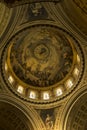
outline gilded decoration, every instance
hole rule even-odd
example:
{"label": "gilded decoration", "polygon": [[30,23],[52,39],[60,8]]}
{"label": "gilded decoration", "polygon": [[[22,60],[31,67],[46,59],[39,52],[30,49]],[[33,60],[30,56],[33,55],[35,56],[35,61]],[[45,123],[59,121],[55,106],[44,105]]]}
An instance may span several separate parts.
{"label": "gilded decoration", "polygon": [[[35,25],[20,31],[12,37],[8,44],[3,58],[5,61],[4,65],[5,67],[3,71],[5,71],[6,75],[4,75],[5,80],[8,85],[12,90],[13,92],[17,92],[17,94],[25,98],[26,100],[35,102],[39,103],[43,102],[45,103],[49,101],[49,103],[59,99],[70,92],[77,84],[82,74],[83,65],[83,61],[82,52],[79,47],[77,42],[73,39],[74,38],[62,29],[56,26],[51,25],[47,25],[41,24],[43,25]],[[73,44],[76,43],[76,45]]]}
{"label": "gilded decoration", "polygon": [[87,4],[86,0],[70,0],[72,1],[64,0],[1,0],[4,4],[0,3],[0,47],[1,45],[0,54],[0,130],[87,130],[87,90],[87,86],[82,86],[87,84],[86,80],[87,78],[86,55],[87,57],[86,42],[87,40],[84,39],[84,32],[86,35],[86,24]]}

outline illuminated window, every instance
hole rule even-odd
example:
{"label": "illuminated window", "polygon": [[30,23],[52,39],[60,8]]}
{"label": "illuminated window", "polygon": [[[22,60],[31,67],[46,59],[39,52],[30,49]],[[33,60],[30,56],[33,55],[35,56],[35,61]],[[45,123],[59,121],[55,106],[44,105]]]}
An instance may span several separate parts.
{"label": "illuminated window", "polygon": [[79,63],[80,62],[80,58],[77,54],[77,62]]}
{"label": "illuminated window", "polygon": [[68,79],[66,83],[66,86],[70,88],[73,86],[73,82],[72,79]]}
{"label": "illuminated window", "polygon": [[8,79],[11,84],[15,81],[14,80],[12,76],[8,76],[10,77]]}
{"label": "illuminated window", "polygon": [[8,68],[7,66],[7,63],[5,63],[5,68],[6,72]]}
{"label": "illuminated window", "polygon": [[79,71],[78,68],[75,68],[74,71],[74,75],[78,76],[79,75]]}
{"label": "illuminated window", "polygon": [[22,94],[24,89],[23,87],[19,85],[17,89],[17,93],[18,92]]}
{"label": "illuminated window", "polygon": [[59,88],[57,89],[56,90],[56,95],[59,96],[63,94],[62,90],[63,89]]}
{"label": "illuminated window", "polygon": [[37,98],[36,97],[36,93],[33,91],[31,91],[29,97],[33,99]]}
{"label": "illuminated window", "polygon": [[49,98],[49,93],[48,92],[44,92],[43,94],[43,98],[44,100],[48,100]]}

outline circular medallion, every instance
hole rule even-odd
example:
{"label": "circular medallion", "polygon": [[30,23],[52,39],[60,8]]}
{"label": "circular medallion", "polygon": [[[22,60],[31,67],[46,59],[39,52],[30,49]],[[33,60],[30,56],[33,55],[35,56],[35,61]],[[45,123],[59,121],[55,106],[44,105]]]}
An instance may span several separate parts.
{"label": "circular medallion", "polygon": [[58,27],[53,26],[49,25],[50,26],[44,25],[37,25],[25,29],[17,33],[9,42],[9,43],[6,48],[6,51],[4,51],[4,58],[3,58],[5,68],[4,70],[7,76],[3,75],[8,85],[12,90],[12,92],[16,90],[17,94],[24,96],[25,100],[33,101],[39,103],[48,101],[51,102],[58,99],[63,96],[69,92],[75,87],[78,82],[82,72],[82,63],[83,65],[82,59],[82,55],[79,47],[80,46],[73,44],[77,42],[66,32]]}
{"label": "circular medallion", "polygon": [[44,60],[48,57],[49,53],[49,49],[45,46],[47,45],[41,44],[39,46],[38,44],[34,50],[34,53],[35,57],[39,60]]}

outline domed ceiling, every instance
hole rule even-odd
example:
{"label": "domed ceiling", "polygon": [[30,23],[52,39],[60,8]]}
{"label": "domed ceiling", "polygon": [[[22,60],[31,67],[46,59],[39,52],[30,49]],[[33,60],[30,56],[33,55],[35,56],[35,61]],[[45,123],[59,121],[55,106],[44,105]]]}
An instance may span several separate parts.
{"label": "domed ceiling", "polygon": [[0,100],[0,129],[3,130],[13,130],[11,129],[15,130],[19,130],[17,129],[24,130],[33,130],[32,126],[30,122],[27,118],[23,113],[23,112],[14,106],[8,103],[2,102]]}
{"label": "domed ceiling", "polygon": [[44,103],[48,102],[52,102],[58,100],[63,97],[71,91],[77,85],[82,74],[83,68],[83,55],[80,47],[76,40],[67,32],[61,28],[57,26],[52,25],[48,24],[36,25],[34,23],[34,25],[23,29],[14,35],[6,46],[3,51],[4,55],[2,62],[3,75],[6,82],[13,92],[14,92],[21,97],[29,101],[39,103],[45,102]]}
{"label": "domed ceiling", "polygon": [[[79,130],[77,129],[82,130],[86,130],[87,128],[87,123],[86,125],[87,121],[87,100],[84,99],[87,99],[87,93],[86,93],[80,97],[77,102],[71,105],[72,107],[70,111],[68,111],[69,113],[68,119],[66,115],[66,120],[67,120],[65,124],[64,130],[67,130],[65,129],[70,130]],[[78,107],[79,105],[79,109]]]}
{"label": "domed ceiling", "polygon": [[[18,130],[23,128],[33,130],[54,130],[86,130],[87,116],[87,103],[86,99],[87,97],[87,93],[83,95],[80,95],[83,89],[84,84],[85,85],[83,94],[87,91],[87,87],[86,83],[87,79],[87,44],[85,38],[81,38],[84,36],[86,37],[87,30],[86,23],[87,23],[86,16],[86,1],[78,0],[54,0],[50,1],[42,0],[36,2],[36,0],[14,1],[7,1],[8,6],[3,5],[5,4],[0,3],[0,41],[1,39],[0,48],[0,99],[5,101],[9,103],[4,103],[0,101],[0,129],[4,129],[14,130],[18,126]],[[10,102],[16,105],[15,106],[9,105]],[[20,125],[17,124],[16,120],[20,121]],[[76,33],[81,37],[77,38]],[[27,121],[30,126],[27,126]],[[84,39],[85,43],[81,40]],[[14,8],[8,8],[12,6]],[[24,111],[20,111],[21,108]],[[4,126],[6,123],[6,129]],[[79,90],[82,88],[81,92]],[[13,125],[16,124],[16,127]],[[11,122],[11,126],[9,125]],[[80,35],[79,34],[84,34]]]}
{"label": "domed ceiling", "polygon": [[78,28],[81,34],[82,33],[86,35],[87,35],[87,1],[85,0],[71,0],[67,1],[69,0],[64,0],[61,4],[61,6],[64,12],[67,16],[66,18],[68,18],[67,21],[69,19],[74,26],[75,24],[75,28]]}

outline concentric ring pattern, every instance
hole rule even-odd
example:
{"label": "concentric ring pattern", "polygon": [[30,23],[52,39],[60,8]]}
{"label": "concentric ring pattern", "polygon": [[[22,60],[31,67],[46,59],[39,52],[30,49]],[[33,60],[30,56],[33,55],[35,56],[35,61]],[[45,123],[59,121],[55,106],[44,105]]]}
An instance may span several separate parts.
{"label": "concentric ring pattern", "polygon": [[47,25],[41,24],[43,25],[35,25],[24,29],[20,31],[12,37],[8,44],[5,48],[3,59],[2,61],[4,65],[4,68],[2,67],[3,70],[6,75],[3,75],[4,78],[7,84],[13,92],[14,92],[18,95],[26,100],[31,101],[36,103],[40,103],[45,102],[43,103],[49,102],[49,103],[59,99],[70,93],[71,90],[74,89],[78,82],[82,74],[83,59],[82,52],[80,47],[76,41],[69,33],[62,29],[56,26],[52,25]]}

